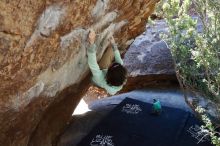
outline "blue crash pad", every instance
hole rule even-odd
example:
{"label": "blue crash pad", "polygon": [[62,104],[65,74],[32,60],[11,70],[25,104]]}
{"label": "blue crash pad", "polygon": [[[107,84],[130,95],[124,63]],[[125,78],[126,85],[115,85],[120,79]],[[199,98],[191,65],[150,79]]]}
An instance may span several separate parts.
{"label": "blue crash pad", "polygon": [[204,134],[200,131],[199,127],[202,123],[192,114],[186,111],[179,109],[168,107],[163,106],[161,115],[157,116],[151,114],[152,104],[142,102],[137,100],[126,98],[116,107],[97,125],[93,129],[77,146],[212,146],[208,137],[205,137],[202,141],[201,139]]}

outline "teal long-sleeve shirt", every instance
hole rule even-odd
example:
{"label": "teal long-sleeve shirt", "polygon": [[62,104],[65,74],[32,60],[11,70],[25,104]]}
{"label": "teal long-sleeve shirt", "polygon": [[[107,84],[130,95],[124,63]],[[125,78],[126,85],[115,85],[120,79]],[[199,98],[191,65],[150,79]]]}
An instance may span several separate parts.
{"label": "teal long-sleeve shirt", "polygon": [[[115,94],[122,89],[123,86],[112,86],[108,85],[105,77],[107,72],[107,69],[105,69],[101,70],[97,62],[96,54],[96,50],[97,48],[95,44],[92,44],[87,50],[88,60],[88,64],[93,76],[92,79],[93,82],[98,86],[105,89],[110,95],[114,95]],[[115,58],[115,61],[120,64],[123,65],[123,62],[120,55],[119,51],[117,47],[117,45],[113,45],[113,50]]]}

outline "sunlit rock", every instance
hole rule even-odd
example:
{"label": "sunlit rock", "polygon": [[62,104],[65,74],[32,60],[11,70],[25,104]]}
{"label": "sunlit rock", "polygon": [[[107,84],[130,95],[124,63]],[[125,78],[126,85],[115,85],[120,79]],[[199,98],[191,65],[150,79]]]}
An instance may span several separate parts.
{"label": "sunlit rock", "polygon": [[157,1],[153,0],[78,0],[71,1],[69,0],[23,0],[15,1],[1,0],[0,3],[0,97],[0,145],[9,146],[22,146],[31,145],[42,146],[56,144],[56,136],[58,136],[71,118],[73,111],[80,99],[87,89],[90,82],[88,75],[89,71],[87,63],[86,49],[88,46],[86,39],[89,29],[92,28],[97,32],[98,38],[96,43],[99,48],[98,53],[98,59],[100,60],[109,44],[107,40],[109,31],[113,34],[122,51],[130,45],[126,42],[143,32],[147,18],[152,12]]}

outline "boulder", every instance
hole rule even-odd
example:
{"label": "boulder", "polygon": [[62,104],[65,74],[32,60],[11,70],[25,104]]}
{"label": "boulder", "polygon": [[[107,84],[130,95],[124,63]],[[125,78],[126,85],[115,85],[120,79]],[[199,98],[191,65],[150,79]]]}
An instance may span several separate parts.
{"label": "boulder", "polygon": [[23,0],[15,1],[1,0],[0,5],[0,98],[0,145],[11,146],[24,146],[28,145],[45,146],[56,144],[56,138],[68,123],[71,119],[72,113],[77,104],[89,86],[90,80],[88,75],[89,69],[87,64],[86,49],[89,46],[86,40],[89,29],[92,28],[99,34],[96,43],[99,48],[97,56],[99,60],[103,55],[108,45],[108,31],[113,33],[119,46],[123,50],[128,47],[130,40],[144,31],[146,21],[148,17],[152,12],[157,1],[153,0],[76,0],[72,1],[68,0]]}
{"label": "boulder", "polygon": [[144,87],[161,87],[174,86],[178,86],[178,82],[177,82],[173,59],[170,50],[167,45],[166,42],[161,39],[160,35],[167,32],[167,26],[165,20],[157,20],[155,24],[153,25],[146,26],[146,31],[141,35],[137,37],[127,51],[124,56],[124,65],[128,71],[128,80],[126,85],[124,88],[123,92]]}

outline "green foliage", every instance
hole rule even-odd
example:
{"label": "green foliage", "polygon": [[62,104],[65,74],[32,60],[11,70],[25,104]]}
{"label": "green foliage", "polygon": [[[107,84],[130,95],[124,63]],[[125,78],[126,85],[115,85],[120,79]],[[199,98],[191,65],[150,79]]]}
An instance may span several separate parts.
{"label": "green foliage", "polygon": [[[177,69],[184,84],[194,88],[198,89],[212,99],[218,101],[220,100],[220,93],[219,89],[220,85],[220,10],[220,1],[216,0],[184,0],[181,5],[180,0],[168,0],[163,6],[164,15],[169,27],[170,33],[167,40],[170,47],[177,66]],[[192,3],[200,19],[193,18],[188,14],[189,10]],[[197,32],[197,21],[201,21],[202,25],[202,32]]]}
{"label": "green foliage", "polygon": [[[218,106],[220,102],[220,1],[218,0],[165,0],[162,8],[164,13],[163,15],[168,25],[169,29],[169,35],[166,35],[165,39],[171,49],[171,52],[174,58],[177,75],[183,86],[191,89],[199,91],[208,98],[215,102]],[[211,132],[209,133],[212,139],[213,144],[220,146],[219,138],[214,134],[213,127],[211,123],[205,115],[202,115],[202,118],[205,124],[204,128]],[[189,13],[193,8],[196,13],[198,17],[192,17]],[[198,22],[200,22],[202,29],[198,30]]]}
{"label": "green foliage", "polygon": [[160,17],[161,18],[165,17],[164,16],[163,7],[162,9],[163,4],[167,1],[165,0],[160,0],[156,5],[155,12],[154,12],[156,16]]}
{"label": "green foliage", "polygon": [[199,107],[197,107],[196,111],[201,114],[201,117],[204,123],[205,123],[201,128],[203,133],[206,133],[206,135],[211,137],[212,143],[217,146],[220,146],[220,133],[218,132],[216,132],[215,128],[210,120],[205,114],[205,110],[203,108]]}

